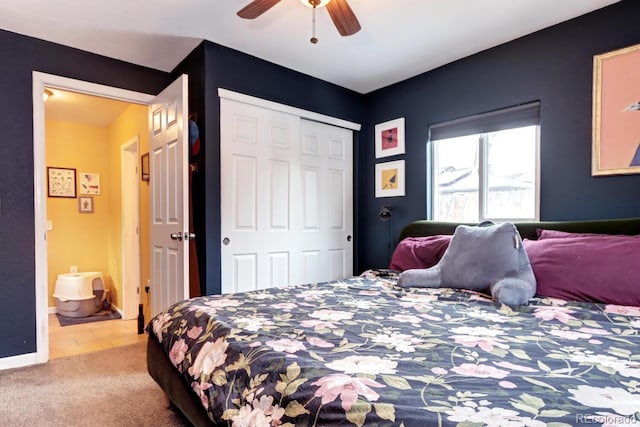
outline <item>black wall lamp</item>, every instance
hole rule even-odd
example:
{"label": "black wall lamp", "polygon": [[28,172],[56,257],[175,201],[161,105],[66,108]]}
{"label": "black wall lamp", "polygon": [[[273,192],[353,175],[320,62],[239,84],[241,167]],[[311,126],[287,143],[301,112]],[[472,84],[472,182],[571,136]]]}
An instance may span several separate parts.
{"label": "black wall lamp", "polygon": [[388,222],[388,230],[387,253],[387,267],[390,262],[391,252],[392,246],[394,246],[392,235],[392,207],[388,205],[383,205],[379,211],[379,219],[384,222]]}
{"label": "black wall lamp", "polygon": [[379,217],[381,221],[388,221],[391,219],[392,215],[392,207],[390,206],[385,205],[380,208],[379,215]]}

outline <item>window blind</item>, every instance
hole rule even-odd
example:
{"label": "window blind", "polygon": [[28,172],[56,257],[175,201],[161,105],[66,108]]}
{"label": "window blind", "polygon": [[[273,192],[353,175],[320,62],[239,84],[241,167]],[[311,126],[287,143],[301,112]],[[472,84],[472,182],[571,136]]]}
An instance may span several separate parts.
{"label": "window blind", "polygon": [[453,120],[431,125],[429,129],[429,140],[437,140],[497,131],[533,125],[538,125],[540,121],[540,103],[537,101],[507,108]]}

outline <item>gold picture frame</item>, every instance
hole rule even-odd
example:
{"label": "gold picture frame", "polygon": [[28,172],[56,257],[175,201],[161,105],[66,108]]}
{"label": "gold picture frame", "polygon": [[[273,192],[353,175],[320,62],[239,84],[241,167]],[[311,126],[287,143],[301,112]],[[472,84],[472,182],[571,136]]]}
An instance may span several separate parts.
{"label": "gold picture frame", "polygon": [[593,89],[592,176],[631,174],[640,173],[640,81],[637,77],[640,70],[640,44],[594,56]]}

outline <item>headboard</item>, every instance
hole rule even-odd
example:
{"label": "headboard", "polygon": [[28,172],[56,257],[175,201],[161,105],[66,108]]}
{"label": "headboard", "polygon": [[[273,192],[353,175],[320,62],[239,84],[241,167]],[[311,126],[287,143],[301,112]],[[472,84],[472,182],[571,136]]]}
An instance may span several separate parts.
{"label": "headboard", "polygon": [[[550,229],[570,232],[612,234],[640,235],[640,218],[627,218],[623,219],[597,220],[563,221],[521,222],[514,223],[518,229],[522,238],[537,239],[537,229]],[[423,220],[419,220],[407,224],[401,231],[398,240],[398,242],[407,237],[416,237],[436,235],[448,235],[452,234],[460,223],[439,221]],[[464,223],[468,225],[476,225],[472,223]]]}

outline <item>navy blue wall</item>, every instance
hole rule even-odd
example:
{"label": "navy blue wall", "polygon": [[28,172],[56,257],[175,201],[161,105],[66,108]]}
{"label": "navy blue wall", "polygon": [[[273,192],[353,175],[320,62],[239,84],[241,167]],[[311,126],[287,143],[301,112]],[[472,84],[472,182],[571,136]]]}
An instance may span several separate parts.
{"label": "navy blue wall", "polygon": [[0,197],[1,201],[0,228],[0,326],[0,357],[36,352],[35,297],[34,204],[33,168],[32,71],[38,71],[153,94],[158,93],[169,81],[169,74],[133,65],[8,32],[0,31],[0,115]]}
{"label": "navy blue wall", "polygon": [[[205,216],[198,223],[201,228],[195,232],[206,237],[199,242],[207,247],[198,246],[202,293],[209,294],[220,292],[220,197],[219,150],[220,106],[217,91],[222,88],[358,123],[364,123],[364,110],[363,95],[257,58],[205,40],[176,70],[190,74],[193,72],[198,83],[189,91],[200,91],[205,94],[203,99],[193,107],[203,112],[204,118],[199,114],[200,127],[205,129],[203,163],[205,172],[196,178],[203,185],[194,191],[199,191],[195,203],[203,207],[200,212]],[[355,148],[361,144],[359,133],[355,132]],[[197,64],[204,60],[204,75],[199,78],[202,68]],[[354,243],[354,256],[357,260],[357,239]],[[358,162],[356,158],[354,176],[358,173]]]}
{"label": "navy blue wall", "polygon": [[[381,205],[390,204],[393,208],[393,234],[397,235],[402,225],[410,221],[427,218],[426,161],[426,144],[429,125],[435,123],[536,100],[541,101],[541,220],[556,220],[640,217],[640,175],[591,177],[592,87],[593,55],[640,43],[640,1],[628,0],[458,61],[367,95],[366,106],[366,127],[359,153],[363,170],[358,176],[360,214],[358,223],[359,247],[358,269],[386,266],[388,258],[386,248],[388,223],[379,222],[378,211]],[[406,155],[378,160],[406,160],[406,197],[374,199],[374,124],[405,116]]]}

